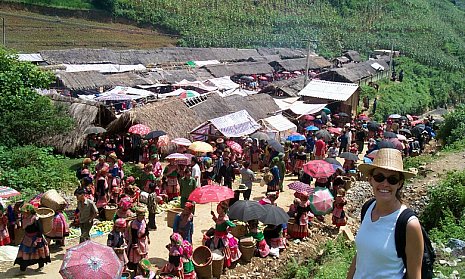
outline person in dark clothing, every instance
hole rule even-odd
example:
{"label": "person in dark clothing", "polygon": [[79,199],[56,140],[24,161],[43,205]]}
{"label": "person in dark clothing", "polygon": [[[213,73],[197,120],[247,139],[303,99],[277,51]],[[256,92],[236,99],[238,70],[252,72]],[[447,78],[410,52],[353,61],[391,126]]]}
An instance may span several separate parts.
{"label": "person in dark clothing", "polygon": [[312,153],[314,148],[315,142],[315,140],[312,132],[310,132],[307,134],[306,143],[306,152],[308,153]]}
{"label": "person in dark clothing", "polygon": [[228,186],[226,187],[232,188],[232,184],[235,178],[235,176],[234,169],[232,165],[230,165],[230,159],[226,156],[223,160],[223,164],[219,170],[219,171],[216,182],[221,182],[222,177],[223,179],[223,185]]}
{"label": "person in dark clothing", "polygon": [[131,139],[132,149],[132,160],[134,163],[138,163],[139,161],[139,157],[141,149],[141,136],[136,134],[134,134]]}
{"label": "person in dark clothing", "polygon": [[403,80],[404,75],[404,71],[402,70],[400,70],[398,77],[399,82],[402,82]]}
{"label": "person in dark clothing", "polygon": [[365,130],[361,127],[359,127],[355,135],[355,141],[358,147],[358,151],[360,154],[363,150],[364,144],[365,139],[367,135]]}
{"label": "person in dark clothing", "polygon": [[377,103],[377,98],[375,98],[373,102],[373,109],[372,107],[373,111],[373,115],[374,114],[376,113]]}
{"label": "person in dark clothing", "polygon": [[347,135],[345,131],[344,130],[341,136],[339,136],[338,140],[340,143],[339,155],[343,152],[347,152],[348,150],[348,139]]}

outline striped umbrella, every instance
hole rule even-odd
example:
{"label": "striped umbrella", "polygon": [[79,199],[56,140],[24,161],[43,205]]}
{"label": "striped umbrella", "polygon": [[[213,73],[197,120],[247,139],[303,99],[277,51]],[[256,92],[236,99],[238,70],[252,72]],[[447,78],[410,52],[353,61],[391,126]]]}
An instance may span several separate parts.
{"label": "striped umbrella", "polygon": [[0,198],[8,198],[20,195],[20,192],[12,188],[4,186],[0,186]]}

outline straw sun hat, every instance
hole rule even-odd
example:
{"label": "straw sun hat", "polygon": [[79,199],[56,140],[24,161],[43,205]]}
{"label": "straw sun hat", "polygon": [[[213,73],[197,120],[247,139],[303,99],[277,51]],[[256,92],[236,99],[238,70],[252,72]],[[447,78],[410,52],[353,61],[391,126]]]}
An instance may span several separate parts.
{"label": "straw sun hat", "polygon": [[405,171],[403,168],[402,154],[399,150],[391,148],[381,148],[377,153],[374,159],[372,164],[361,164],[357,167],[362,173],[368,176],[374,169],[379,168],[394,171],[401,172],[404,176],[405,180],[411,178],[416,175],[411,172]]}

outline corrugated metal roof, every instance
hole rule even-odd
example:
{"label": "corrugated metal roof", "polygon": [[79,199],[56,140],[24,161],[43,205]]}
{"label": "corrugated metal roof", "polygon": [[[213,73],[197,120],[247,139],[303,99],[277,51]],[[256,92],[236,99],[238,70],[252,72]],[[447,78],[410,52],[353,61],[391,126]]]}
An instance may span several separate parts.
{"label": "corrugated metal roof", "polygon": [[340,101],[345,101],[351,97],[355,93],[359,87],[357,84],[349,83],[344,83],[327,81],[319,80],[312,80],[304,89],[299,92],[299,96],[305,96],[324,99]]}
{"label": "corrugated metal roof", "polygon": [[33,53],[29,54],[18,54],[18,60],[20,61],[37,62],[42,62],[44,61],[40,53]]}

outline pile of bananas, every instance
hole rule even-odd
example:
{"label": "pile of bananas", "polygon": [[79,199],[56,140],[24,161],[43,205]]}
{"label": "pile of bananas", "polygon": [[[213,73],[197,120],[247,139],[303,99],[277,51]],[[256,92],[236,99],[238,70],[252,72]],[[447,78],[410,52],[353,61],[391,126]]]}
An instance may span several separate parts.
{"label": "pile of bananas", "polygon": [[103,221],[93,226],[93,230],[95,228],[96,231],[99,231],[103,233],[107,233],[111,231],[113,227],[113,221]]}
{"label": "pile of bananas", "polygon": [[157,206],[157,210],[156,213],[158,214],[173,208],[179,208],[180,206],[180,199],[175,199],[169,202],[170,203],[165,203]]}

